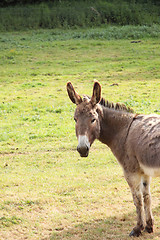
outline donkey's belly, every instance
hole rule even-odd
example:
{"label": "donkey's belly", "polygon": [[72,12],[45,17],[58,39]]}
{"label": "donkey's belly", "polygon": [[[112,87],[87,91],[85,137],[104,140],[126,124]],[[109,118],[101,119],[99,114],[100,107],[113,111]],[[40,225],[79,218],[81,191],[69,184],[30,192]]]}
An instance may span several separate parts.
{"label": "donkey's belly", "polygon": [[156,168],[155,166],[155,168],[146,166],[142,164],[140,164],[142,171],[143,169],[144,174],[152,177],[156,177],[160,176],[160,167]]}

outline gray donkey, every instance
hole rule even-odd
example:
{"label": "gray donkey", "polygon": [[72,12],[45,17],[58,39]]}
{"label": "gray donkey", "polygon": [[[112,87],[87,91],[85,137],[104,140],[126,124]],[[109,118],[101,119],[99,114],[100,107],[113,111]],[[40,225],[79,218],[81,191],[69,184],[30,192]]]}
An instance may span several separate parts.
{"label": "gray donkey", "polygon": [[130,108],[128,108],[124,105],[106,102],[103,98],[101,100],[101,87],[99,83],[95,81],[93,88],[93,93],[91,98],[87,97],[87,96],[82,99],[76,92],[70,82],[67,82],[67,89],[70,100],[77,105],[74,116],[74,119],[76,123],[76,133],[78,140],[78,144],[77,149],[81,156],[82,157],[87,157],[91,146],[95,139],[97,139],[108,146],[118,160],[123,169],[125,178],[131,190],[133,196],[133,200],[136,207],[137,217],[137,224],[130,233],[130,236],[139,236],[144,228],[149,233],[153,233],[153,218],[151,208],[150,181],[150,177],[155,177],[160,175],[160,116],[155,114],[149,115],[138,115],[133,113]]}

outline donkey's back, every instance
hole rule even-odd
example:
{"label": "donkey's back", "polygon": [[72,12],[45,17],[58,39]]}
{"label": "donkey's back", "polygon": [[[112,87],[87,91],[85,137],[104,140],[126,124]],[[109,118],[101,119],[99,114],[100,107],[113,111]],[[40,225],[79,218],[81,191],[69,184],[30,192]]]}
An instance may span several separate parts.
{"label": "donkey's back", "polygon": [[127,153],[130,159],[133,160],[134,158],[134,164],[136,161],[136,165],[133,167],[139,167],[142,172],[143,170],[145,174],[153,177],[156,176],[160,175],[160,116],[155,114],[151,114],[153,115],[138,115],[132,124],[132,125],[129,132],[127,142]]}

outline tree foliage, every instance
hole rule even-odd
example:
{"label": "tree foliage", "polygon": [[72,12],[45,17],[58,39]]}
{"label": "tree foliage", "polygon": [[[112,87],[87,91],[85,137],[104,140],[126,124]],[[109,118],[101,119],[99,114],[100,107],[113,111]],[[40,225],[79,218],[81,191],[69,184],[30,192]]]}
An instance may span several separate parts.
{"label": "tree foliage", "polygon": [[[58,2],[56,3],[64,2],[64,0],[1,0],[0,2],[0,6],[3,7],[18,5],[34,4],[38,4],[44,2],[46,3],[47,2],[53,3]],[[148,3],[158,5],[160,5],[160,1],[158,0],[125,0],[125,2],[132,3]],[[77,2],[80,0],[70,0],[70,2]],[[117,0],[117,2],[124,2],[124,0]],[[82,0],[85,2],[90,1],[88,0]],[[112,0],[109,0],[107,1],[112,3]],[[95,1],[97,0],[93,0]]]}
{"label": "tree foliage", "polygon": [[52,29],[57,28],[66,28],[89,27],[93,27],[106,25],[110,24],[123,25],[141,25],[150,26],[156,24],[160,24],[160,7],[149,0],[81,0],[37,0],[3,0],[4,5],[0,7],[0,30],[14,30],[29,29],[48,28]]}
{"label": "tree foliage", "polygon": [[[16,5],[23,5],[26,4],[24,5],[29,4],[41,3],[44,1],[42,0],[1,0],[0,2],[0,6],[3,7],[11,6]],[[45,2],[47,2],[46,0]]]}

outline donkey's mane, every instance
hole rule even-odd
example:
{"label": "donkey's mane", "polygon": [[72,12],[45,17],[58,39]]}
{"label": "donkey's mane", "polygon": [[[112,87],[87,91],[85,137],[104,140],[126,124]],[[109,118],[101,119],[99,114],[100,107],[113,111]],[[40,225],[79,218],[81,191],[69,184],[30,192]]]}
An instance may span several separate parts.
{"label": "donkey's mane", "polygon": [[132,110],[134,109],[130,109],[132,108],[126,106],[125,104],[117,103],[110,102],[107,100],[106,102],[104,98],[101,98],[101,101],[98,103],[103,106],[114,110],[123,111],[131,113],[135,112]]}

